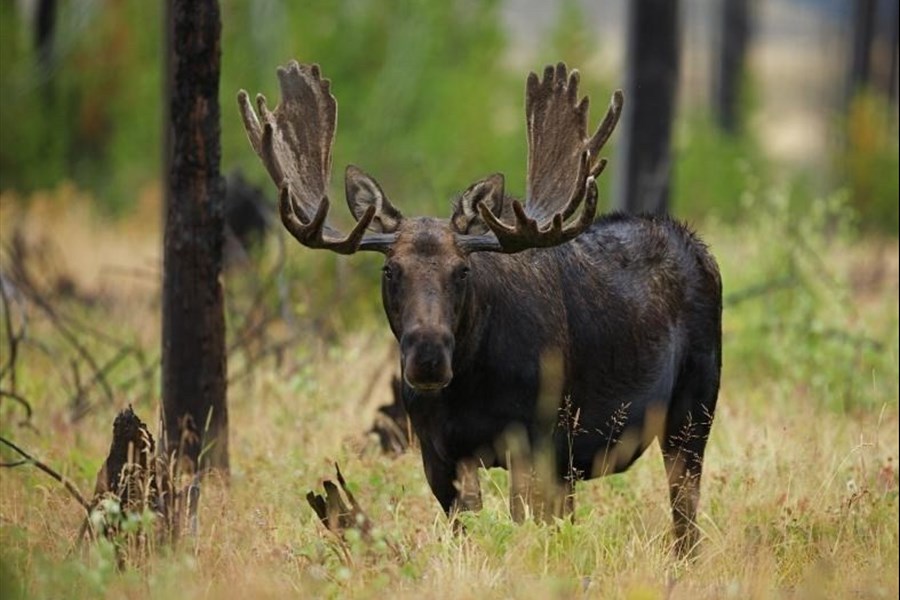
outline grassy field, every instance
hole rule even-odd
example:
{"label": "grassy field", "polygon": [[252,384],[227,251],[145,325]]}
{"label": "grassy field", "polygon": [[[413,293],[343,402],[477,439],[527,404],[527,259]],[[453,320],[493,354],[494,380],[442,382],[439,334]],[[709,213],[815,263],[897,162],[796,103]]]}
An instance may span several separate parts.
{"label": "grassy field", "polygon": [[[745,198],[745,217],[736,226],[705,222],[697,225],[720,262],[726,291],[724,380],[705,467],[699,523],[705,537],[696,562],[675,563],[668,552],[671,522],[662,459],[655,444],[629,472],[578,485],[575,522],[515,525],[508,514],[505,471],[481,472],[485,510],[465,517],[466,535],[454,535],[429,492],[416,451],[388,458],[366,434],[377,405],[390,401],[389,379],[395,368],[388,329],[378,316],[377,268],[359,258],[319,257],[292,246],[287,249],[296,324],[272,323],[272,340],[296,330],[302,335],[278,360],[264,359],[229,388],[232,476],[228,488],[212,480],[203,486],[197,537],[160,550],[140,568],[118,572],[110,544],[75,545],[83,512],[61,486],[31,466],[0,470],[0,596],[4,598],[281,598],[285,597],[498,598],[896,598],[900,592],[898,548],[898,243],[858,238],[839,199],[828,199],[801,213],[779,194]],[[72,189],[60,188],[21,213],[14,198],[2,197],[0,217],[4,245],[17,225],[32,248],[52,237],[58,250],[31,254],[47,291],[63,274],[71,284],[53,296],[57,311],[86,329],[98,329],[142,350],[151,366],[158,355],[158,216],[150,199],[131,220],[112,226],[94,219]],[[87,495],[107,451],[115,412],[129,405],[154,425],[159,397],[155,371],[138,386],[129,379],[137,359],[110,370],[111,402],[94,385],[88,399],[72,399],[75,355],[41,311],[29,305],[27,338],[17,362],[17,390],[33,404],[32,426],[21,426],[22,410],[10,400],[0,402],[0,432],[68,476]],[[342,543],[322,528],[303,496],[333,474],[335,460],[376,527],[371,542],[352,535]],[[240,271],[229,274],[230,325],[238,330],[253,277]],[[113,351],[94,334],[79,334],[89,351],[108,358]],[[238,352],[229,359],[232,373],[241,372],[247,357]],[[82,418],[72,418],[87,401],[93,407]],[[359,287],[365,293],[354,301],[345,290]],[[317,293],[340,301],[317,303]],[[322,283],[324,273],[344,283]]]}

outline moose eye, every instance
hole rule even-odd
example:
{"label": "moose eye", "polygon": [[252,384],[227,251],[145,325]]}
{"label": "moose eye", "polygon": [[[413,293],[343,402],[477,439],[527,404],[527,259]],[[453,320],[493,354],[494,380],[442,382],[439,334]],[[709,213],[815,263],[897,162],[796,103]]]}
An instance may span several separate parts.
{"label": "moose eye", "polygon": [[386,280],[391,280],[395,278],[397,274],[393,268],[389,265],[385,265],[382,269],[383,275]]}
{"label": "moose eye", "polygon": [[468,266],[463,266],[456,271],[455,276],[458,281],[464,281],[468,278],[470,270]]}

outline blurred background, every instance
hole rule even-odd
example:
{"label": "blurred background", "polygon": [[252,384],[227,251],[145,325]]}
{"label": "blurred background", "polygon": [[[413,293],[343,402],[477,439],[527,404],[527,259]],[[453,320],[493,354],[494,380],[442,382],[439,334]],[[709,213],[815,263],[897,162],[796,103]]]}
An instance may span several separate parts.
{"label": "blurred background", "polygon": [[[277,103],[276,66],[292,59],[321,63],[340,105],[334,160],[333,198],[343,198],[341,170],[352,162],[374,175],[405,214],[448,215],[451,198],[474,180],[497,170],[506,173],[508,193],[522,195],[525,177],[524,80],[527,72],[561,60],[582,72],[582,90],[593,99],[592,126],[598,121],[613,89],[627,86],[629,21],[626,0],[543,2],[539,0],[315,0],[299,3],[276,0],[222,0],[221,169],[232,195],[255,199],[251,214],[226,207],[226,217],[250,230],[273,229],[275,191],[248,144],[236,109],[236,91],[262,92]],[[677,83],[671,127],[670,212],[709,231],[717,221],[738,226],[758,209],[758,198],[778,198],[780,221],[803,221],[816,206],[837,207],[857,238],[894,239],[898,236],[897,0],[682,0],[672,25],[678,36]],[[110,285],[109,269],[140,268],[158,275],[163,213],[164,36],[162,3],[139,0],[22,0],[0,3],[0,195],[5,236],[30,219],[45,236],[64,246],[65,269],[89,286]],[[294,290],[297,311],[319,313],[337,299],[360,300],[365,313],[378,313],[373,277],[354,275],[371,272],[373,257],[344,260],[291,248],[289,260],[299,277],[315,277],[320,291]],[[624,159],[617,147],[626,134],[621,124],[606,152],[614,165],[601,178],[601,209],[616,209]],[[93,223],[88,244],[68,243],[63,232],[80,235],[72,210]],[[125,246],[95,243],[119,231],[128,232]],[[350,219],[339,205],[334,218],[346,226]],[[833,217],[822,218],[825,229],[834,225]]]}
{"label": "blurred background", "polygon": [[[347,0],[294,3],[281,0],[222,0],[222,173],[236,170],[274,195],[247,143],[235,109],[235,94],[240,87],[277,99],[275,67],[291,58],[320,63],[333,82],[340,109],[334,172],[352,161],[378,177],[390,196],[409,213],[445,213],[449,198],[486,172],[504,171],[513,194],[524,189],[523,83],[526,73],[561,59],[582,71],[584,91],[593,98],[595,122],[612,89],[624,86],[627,21],[626,0],[542,2],[538,0],[460,0],[439,3],[420,0]],[[671,210],[680,217],[739,219],[742,193],[750,180],[783,182],[806,203],[835,190],[844,190],[862,225],[889,235],[897,235],[897,0],[744,0],[747,48],[734,108],[722,109],[716,90],[724,43],[742,33],[723,21],[720,1],[682,0],[679,17],[681,50],[674,142],[674,170]],[[20,0],[0,4],[0,47],[3,102],[0,115],[0,184],[4,202],[27,203],[34,192],[69,185],[87,194],[98,211],[116,217],[136,210],[142,197],[159,197],[161,167],[163,38],[161,3],[138,0]],[[722,128],[721,110],[736,110],[736,123]],[[871,5],[868,25],[860,14],[859,5]],[[860,42],[867,57],[860,65]]]}
{"label": "blurred background", "polygon": [[[724,288],[722,389],[704,486],[710,518],[714,557],[699,579],[719,587],[680,588],[687,597],[859,596],[896,597],[900,322],[898,232],[898,0],[345,0],[221,0],[221,173],[227,182],[224,285],[233,506],[226,527],[214,511],[198,558],[173,553],[172,566],[117,580],[114,560],[86,568],[70,547],[77,517],[63,492],[51,498],[43,473],[20,470],[0,485],[0,583],[21,571],[34,597],[144,597],[151,588],[225,597],[297,596],[297,589],[326,590],[313,596],[348,597],[340,554],[323,548],[314,515],[294,500],[338,460],[405,549],[403,563],[353,580],[365,598],[382,586],[426,598],[446,582],[484,582],[461,593],[465,597],[584,595],[581,587],[532,588],[535,573],[561,573],[574,584],[597,565],[614,566],[612,590],[646,580],[670,597],[669,568],[659,536],[671,526],[660,462],[591,490],[575,530],[509,528],[497,504],[469,529],[490,551],[488,559],[462,559],[458,538],[433,525],[436,508],[415,456],[384,464],[355,445],[394,396],[395,344],[385,324],[379,291],[380,255],[345,256],[302,248],[283,230],[275,213],[276,191],[246,138],[235,100],[239,88],[279,101],[276,67],[292,59],[321,65],[339,104],[332,187],[333,217],[345,230],[352,221],[343,203],[343,168],[351,162],[373,175],[403,214],[449,216],[452,198],[479,178],[501,170],[509,193],[520,197],[525,187],[526,151],[524,92],[526,74],[561,60],[581,71],[581,90],[592,98],[591,127],[597,126],[614,88],[626,89],[626,108],[649,116],[632,122],[626,113],[604,152],[612,162],[599,181],[601,211],[623,206],[634,156],[653,154],[662,177],[653,191],[672,214],[694,226],[719,262]],[[114,412],[130,405],[150,423],[160,409],[165,201],[165,4],[150,0],[0,0],[0,431],[65,468],[82,490],[90,490],[108,446]],[[306,588],[322,564],[335,588]],[[638,21],[630,9],[639,4],[657,9]],[[632,89],[638,69],[645,69],[644,88]],[[640,59],[651,48],[664,67]],[[294,588],[264,587],[270,577]],[[428,592],[403,586],[422,581]],[[64,555],[75,565],[56,568]]]}

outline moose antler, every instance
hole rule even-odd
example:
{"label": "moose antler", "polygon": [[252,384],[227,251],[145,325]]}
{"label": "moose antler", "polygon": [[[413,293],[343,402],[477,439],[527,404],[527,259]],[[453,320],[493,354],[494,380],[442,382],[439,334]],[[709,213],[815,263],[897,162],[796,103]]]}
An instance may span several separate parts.
{"label": "moose antler", "polygon": [[598,177],[604,162],[598,154],[614,129],[621,114],[623,96],[620,90],[613,94],[607,114],[594,135],[588,138],[587,130],[589,107],[589,97],[578,98],[579,72],[573,69],[568,75],[565,63],[559,63],[555,66],[546,66],[541,81],[534,72],[529,75],[526,85],[526,118],[529,149],[528,160],[528,174],[525,199],[526,214],[540,222],[546,222],[561,212],[565,220],[577,209],[587,176]]}
{"label": "moose antler", "polygon": [[[484,204],[478,204],[480,215],[494,235],[461,236],[460,245],[471,251],[496,251],[512,253],[531,248],[555,246],[575,238],[592,224],[597,208],[597,192],[595,180],[606,167],[606,159],[597,156],[614,129],[620,117],[624,99],[620,89],[614,92],[606,115],[593,136],[587,136],[589,101],[587,97],[578,100],[579,73],[575,69],[568,74],[564,62],[554,66],[546,66],[541,81],[534,72],[529,75],[526,85],[526,115],[529,150],[525,204],[513,200],[511,208],[516,222],[511,225],[504,223]],[[573,215],[583,201],[584,206],[579,217],[564,227],[563,223]]]}
{"label": "moose antler", "polygon": [[238,95],[238,102],[249,141],[280,191],[280,214],[284,225],[301,244],[313,248],[327,249],[343,254],[351,254],[359,250],[382,250],[390,235],[365,236],[365,231],[375,215],[375,208],[371,207],[359,218],[355,227],[345,236],[326,222],[330,204],[327,194],[332,159],[331,155],[337,119],[337,102],[330,92],[330,80],[322,78],[319,65],[301,65],[292,60],[288,65],[277,70],[281,91],[281,101],[273,112],[268,109],[265,97],[261,93],[257,97],[257,113],[251,106],[247,92],[242,89]]}

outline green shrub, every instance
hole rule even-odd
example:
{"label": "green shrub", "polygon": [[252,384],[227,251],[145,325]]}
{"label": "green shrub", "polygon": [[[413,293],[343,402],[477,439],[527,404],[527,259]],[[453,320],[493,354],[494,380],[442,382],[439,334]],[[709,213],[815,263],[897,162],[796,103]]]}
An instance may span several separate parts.
{"label": "green shrub", "polygon": [[887,300],[873,312],[878,317],[863,320],[848,278],[854,265],[830,260],[857,238],[855,217],[844,193],[838,193],[811,203],[779,190],[760,194],[744,194],[743,209],[744,216],[740,226],[729,230],[729,245],[736,246],[722,266],[725,291],[725,382],[770,387],[774,400],[788,402],[804,396],[823,408],[854,411],[875,408],[897,401],[896,359],[898,355],[897,310]]}
{"label": "green shrub", "polygon": [[900,209],[897,204],[900,191],[900,160],[898,152],[898,137],[895,110],[888,107],[885,98],[870,92],[865,92],[856,96],[851,103],[845,123],[846,137],[835,156],[837,171],[843,184],[849,189],[850,201],[860,216],[862,226],[896,236],[900,230]]}

